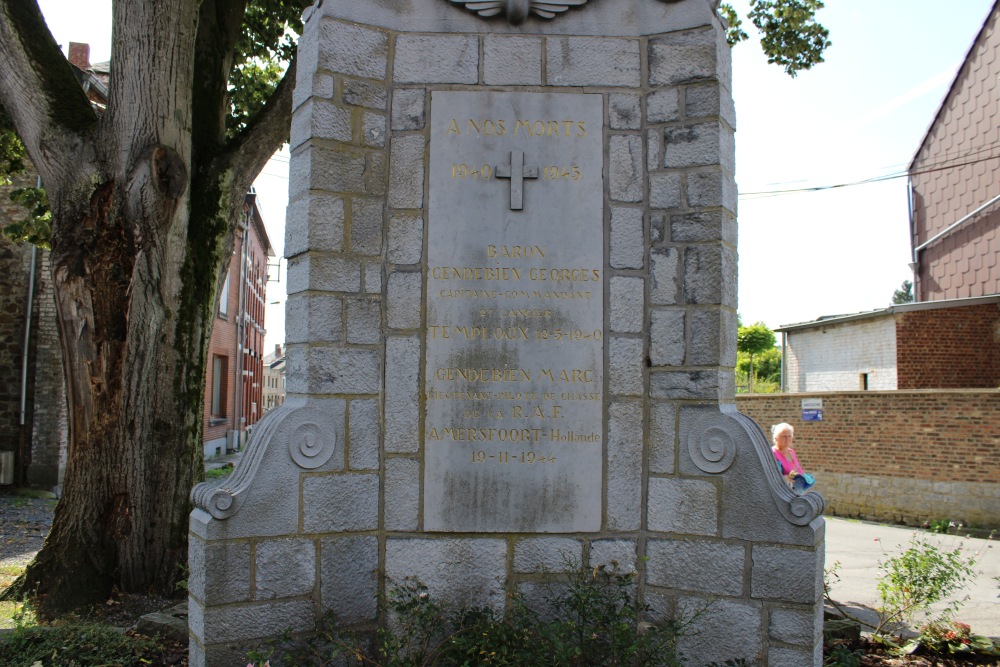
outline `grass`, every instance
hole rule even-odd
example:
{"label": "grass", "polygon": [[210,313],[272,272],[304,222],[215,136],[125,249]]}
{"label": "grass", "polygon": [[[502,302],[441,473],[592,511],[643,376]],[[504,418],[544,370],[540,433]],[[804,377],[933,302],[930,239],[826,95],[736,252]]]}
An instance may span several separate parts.
{"label": "grass", "polygon": [[222,479],[229,476],[233,470],[233,464],[227,464],[219,468],[208,469],[205,474],[206,480],[215,480]]}

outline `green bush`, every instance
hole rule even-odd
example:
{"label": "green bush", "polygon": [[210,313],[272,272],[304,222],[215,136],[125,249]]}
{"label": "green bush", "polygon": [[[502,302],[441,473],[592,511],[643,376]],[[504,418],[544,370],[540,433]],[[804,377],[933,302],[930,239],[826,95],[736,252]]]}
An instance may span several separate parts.
{"label": "green bush", "polygon": [[[318,666],[338,664],[345,658],[361,664],[383,667],[456,666],[460,667],[542,665],[561,667],[615,666],[620,665],[680,667],[682,663],[674,656],[679,627],[670,623],[659,626],[639,622],[643,611],[631,597],[635,586],[633,575],[602,567],[575,571],[567,581],[552,585],[566,588],[564,594],[554,597],[550,621],[528,607],[520,596],[514,596],[506,614],[483,608],[451,609],[431,597],[419,581],[409,578],[392,586],[382,602],[390,620],[373,634],[353,633],[340,627],[334,619],[303,649],[285,652],[281,664]],[[268,656],[257,653],[251,656],[259,662]]]}

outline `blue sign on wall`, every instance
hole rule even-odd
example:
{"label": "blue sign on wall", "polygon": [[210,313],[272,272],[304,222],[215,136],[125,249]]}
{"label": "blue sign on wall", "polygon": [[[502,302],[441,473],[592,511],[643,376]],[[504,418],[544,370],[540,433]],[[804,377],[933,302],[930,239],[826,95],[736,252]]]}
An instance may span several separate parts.
{"label": "blue sign on wall", "polygon": [[803,409],[802,412],[802,421],[812,422],[823,421],[823,409]]}

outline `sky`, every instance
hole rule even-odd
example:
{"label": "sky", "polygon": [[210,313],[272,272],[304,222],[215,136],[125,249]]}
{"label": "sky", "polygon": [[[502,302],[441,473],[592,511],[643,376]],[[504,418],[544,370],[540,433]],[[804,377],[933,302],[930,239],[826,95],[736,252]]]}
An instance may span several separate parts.
{"label": "sky", "polygon": [[[827,0],[817,19],[829,29],[832,43],[822,63],[792,79],[762,55],[748,20],[743,25],[752,38],[733,50],[733,91],[737,112],[737,180],[739,187],[739,311],[745,324],[762,321],[771,327],[885,307],[903,280],[911,279],[906,178],[783,195],[771,192],[841,185],[899,173],[906,170],[994,0]],[[38,0],[54,37],[65,48],[70,40],[90,43],[92,63],[110,59],[111,0]],[[288,151],[271,160],[255,183],[267,230],[277,258],[282,256],[284,219],[288,185]],[[265,351],[284,341],[285,263],[282,259],[268,286]],[[750,0],[730,0],[744,17]]]}

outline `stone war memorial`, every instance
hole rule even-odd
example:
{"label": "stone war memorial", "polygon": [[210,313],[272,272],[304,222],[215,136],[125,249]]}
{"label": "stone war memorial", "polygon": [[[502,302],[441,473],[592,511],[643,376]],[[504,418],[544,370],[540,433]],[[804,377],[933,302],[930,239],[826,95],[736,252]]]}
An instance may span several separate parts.
{"label": "stone war memorial", "polygon": [[437,600],[502,610],[516,592],[530,602],[568,569],[614,563],[637,574],[635,592],[649,622],[695,617],[678,648],[690,666],[743,658],[770,667],[821,665],[823,501],[815,492],[797,497],[782,482],[763,431],[735,409],[736,307],[736,195],[730,58],[723,25],[711,0],[349,0],[325,0],[309,9],[300,43],[291,138],[290,199],[286,222],[288,401],[259,422],[240,464],[228,480],[196,486],[190,525],[190,664],[228,667],[246,663],[246,649],[287,631],[305,637],[328,611],[346,625],[371,629],[387,618],[377,599],[392,582],[417,577]]}

